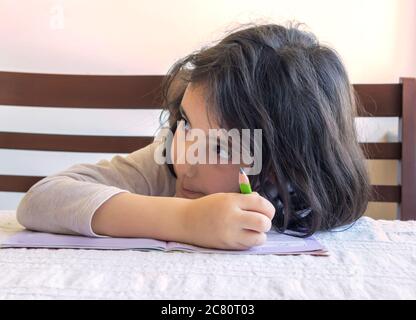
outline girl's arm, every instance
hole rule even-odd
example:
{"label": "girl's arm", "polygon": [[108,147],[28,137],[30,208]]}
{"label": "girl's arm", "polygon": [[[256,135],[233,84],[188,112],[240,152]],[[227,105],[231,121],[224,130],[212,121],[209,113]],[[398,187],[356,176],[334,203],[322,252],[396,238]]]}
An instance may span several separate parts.
{"label": "girl's arm", "polygon": [[112,197],[97,209],[92,219],[92,228],[95,233],[102,235],[117,237],[136,237],[153,238],[168,241],[172,241],[187,242],[191,241],[188,230],[186,216],[186,209],[191,199],[154,196],[146,196],[137,194],[125,193],[121,193]]}
{"label": "girl's arm", "polygon": [[200,246],[222,249],[246,249],[253,246],[263,244],[266,240],[266,232],[270,230],[275,210],[273,205],[255,192],[249,195],[232,193],[216,193],[196,199],[192,199],[146,196],[134,194],[120,194],[113,197],[97,210],[92,220],[92,228],[97,233],[118,237],[135,237],[154,238],[167,241],[174,241],[188,243]]}
{"label": "girl's arm", "polygon": [[115,155],[110,161],[102,160],[95,164],[86,163],[76,164],[65,170],[46,177],[35,184],[27,191],[17,207],[16,214],[18,222],[28,229],[37,231],[64,234],[70,234],[100,237],[100,235],[93,232],[91,225],[92,218],[96,210],[102,205],[120,193],[127,194],[135,194],[153,196],[172,196],[175,192],[175,180],[171,175],[167,166],[157,164],[154,160],[154,149],[159,146],[159,142],[155,142],[126,156]]}

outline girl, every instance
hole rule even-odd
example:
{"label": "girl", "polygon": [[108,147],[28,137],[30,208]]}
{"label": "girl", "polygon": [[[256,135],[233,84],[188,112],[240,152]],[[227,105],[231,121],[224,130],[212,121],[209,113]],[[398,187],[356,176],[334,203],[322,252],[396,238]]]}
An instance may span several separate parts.
{"label": "girl", "polygon": [[[77,164],[64,171],[47,177],[32,186],[20,203],[17,210],[18,221],[27,228],[40,231],[92,236],[145,237],[190,243],[201,246],[223,249],[244,249],[265,243],[266,233],[272,226],[280,232],[295,231],[306,237],[318,230],[327,230],[354,222],[365,212],[370,190],[364,156],[358,144],[354,125],[357,103],[345,69],[338,54],[332,49],[319,43],[313,34],[300,30],[298,25],[265,24],[251,26],[231,33],[216,45],[202,49],[180,60],[170,69],[162,87],[163,106],[169,113],[169,127],[174,134],[172,139],[156,140],[151,144],[124,157],[117,155],[110,161],[102,160],[95,164]],[[261,172],[251,176],[252,194],[239,194],[238,175],[241,163],[205,164],[181,163],[177,140],[180,132],[198,129],[206,133],[212,128],[262,129]],[[172,163],[159,164],[155,160],[155,153],[161,146],[167,155],[172,154]],[[224,157],[223,150],[218,146],[218,157]]]}

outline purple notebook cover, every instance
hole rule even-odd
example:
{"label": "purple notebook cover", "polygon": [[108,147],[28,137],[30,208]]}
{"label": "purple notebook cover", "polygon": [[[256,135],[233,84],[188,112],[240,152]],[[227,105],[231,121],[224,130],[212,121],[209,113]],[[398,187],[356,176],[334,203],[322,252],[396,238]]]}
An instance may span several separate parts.
{"label": "purple notebook cover", "polygon": [[81,236],[63,235],[22,230],[14,234],[2,241],[1,247],[6,248],[66,248],[89,249],[126,250],[128,249],[145,250],[180,251],[194,252],[217,253],[248,254],[286,254],[315,253],[325,255],[327,249],[313,237],[304,238],[300,238],[282,234],[273,231],[267,232],[267,242],[263,245],[253,247],[247,250],[225,250],[205,248],[183,243],[173,242],[168,242],[155,239],[145,238],[114,238],[110,237],[94,238]]}

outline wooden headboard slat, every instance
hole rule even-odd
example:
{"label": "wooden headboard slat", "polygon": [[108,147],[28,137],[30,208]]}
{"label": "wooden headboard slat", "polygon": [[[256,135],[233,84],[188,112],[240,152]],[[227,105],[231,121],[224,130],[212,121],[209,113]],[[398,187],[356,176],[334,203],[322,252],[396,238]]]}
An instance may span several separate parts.
{"label": "wooden headboard slat", "polygon": [[387,185],[389,186],[381,185],[373,185],[372,192],[372,194],[370,198],[370,201],[379,202],[393,202],[400,203],[402,187],[400,186],[395,186]]}
{"label": "wooden headboard slat", "polygon": [[353,87],[356,92],[360,102],[364,108],[358,108],[357,112],[359,117],[401,117],[402,113],[402,84],[355,84]]}
{"label": "wooden headboard slat", "polygon": [[364,150],[367,159],[399,160],[402,156],[402,143],[397,142],[395,143],[360,143],[361,148]]}
{"label": "wooden headboard slat", "polygon": [[[161,108],[161,99],[160,90],[164,75],[81,75],[9,72],[0,72],[0,105],[66,108],[78,108],[147,109]],[[359,117],[400,117],[402,102],[402,84],[358,84],[352,85],[364,107],[357,110]]]}
{"label": "wooden headboard slat", "polygon": [[34,134],[29,133],[0,132],[0,148],[7,149],[32,150],[51,151],[82,152],[117,153],[131,153],[148,145],[154,140],[154,136],[101,136],[79,135]]}
{"label": "wooden headboard slat", "polygon": [[5,192],[26,192],[36,183],[46,177],[44,176],[27,176],[5,175],[0,175],[0,191]]}
{"label": "wooden headboard slat", "polygon": [[138,76],[120,75],[77,75],[7,72],[0,72],[0,105],[4,105],[67,108],[109,108],[138,109],[145,108],[149,109],[160,108],[161,103],[160,88],[164,76],[154,75],[142,75]]}
{"label": "wooden headboard slat", "polygon": [[[120,153],[130,153],[147,145],[153,141],[154,137],[148,136],[102,136],[80,135],[35,134],[31,133],[0,132],[0,148],[7,149],[32,150],[53,151],[80,152]],[[366,155],[367,159],[401,159],[401,143],[360,143]]]}
{"label": "wooden headboard slat", "polygon": [[400,215],[400,219],[405,220],[416,219],[416,78],[401,78],[400,80],[403,84],[403,107],[402,130],[402,142],[404,146],[402,153],[401,181],[403,190],[402,191],[402,197]]}
{"label": "wooden headboard slat", "polygon": [[[15,192],[26,192],[36,183],[46,177],[44,176],[27,176],[5,175],[0,175],[0,191]],[[387,202],[400,202],[401,192],[401,186],[390,186],[375,185],[373,188],[373,193],[370,201]]]}

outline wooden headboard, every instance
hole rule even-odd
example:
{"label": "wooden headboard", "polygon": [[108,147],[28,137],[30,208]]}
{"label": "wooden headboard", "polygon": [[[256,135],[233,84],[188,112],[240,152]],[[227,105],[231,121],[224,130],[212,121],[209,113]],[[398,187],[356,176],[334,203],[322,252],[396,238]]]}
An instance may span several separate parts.
{"label": "wooden headboard", "polygon": [[[66,108],[153,109],[161,109],[160,92],[163,75],[137,75],[133,76],[44,74],[32,73],[0,72],[0,105]],[[400,205],[400,220],[416,219],[416,78],[401,78],[399,83],[387,84],[354,84],[354,88],[357,93],[362,106],[358,111],[359,117],[400,117],[401,142],[391,143],[361,143],[369,159],[390,159],[401,160],[401,185],[393,186],[374,185],[371,201],[380,202],[395,202]],[[11,149],[78,152],[130,153],[145,146],[153,141],[153,136],[96,136],[0,132],[0,148]],[[26,192],[31,186],[45,177],[41,176],[0,175],[0,191],[13,192]]]}

